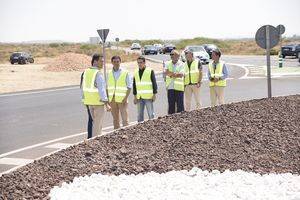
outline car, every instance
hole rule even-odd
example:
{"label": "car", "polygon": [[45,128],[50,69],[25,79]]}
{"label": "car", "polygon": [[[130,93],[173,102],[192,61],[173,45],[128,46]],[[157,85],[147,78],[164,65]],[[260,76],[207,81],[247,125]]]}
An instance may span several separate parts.
{"label": "car", "polygon": [[219,49],[218,48],[216,45],[212,44],[203,44],[203,46],[206,51],[209,55],[209,58],[211,58],[212,51],[215,49]]}
{"label": "car", "polygon": [[153,45],[157,48],[158,52],[158,53],[162,53],[162,51],[163,45],[161,44],[155,44]]}
{"label": "car", "polygon": [[138,43],[132,43],[131,48],[131,50],[140,50],[141,49],[141,45]]}
{"label": "car", "polygon": [[162,53],[164,54],[169,53],[173,50],[176,49],[176,46],[172,44],[165,44],[162,49]]}
{"label": "car", "polygon": [[148,54],[157,55],[158,54],[158,50],[157,47],[156,47],[153,45],[145,45],[142,50],[142,54],[145,55],[150,55]]}
{"label": "car", "polygon": [[181,56],[181,60],[184,62],[186,62],[185,54],[185,50],[186,52],[187,50],[193,52],[193,54],[194,58],[200,60],[201,64],[208,64],[209,62],[209,55],[206,51],[203,46],[199,45],[194,45],[190,46],[186,46],[184,50],[183,52],[182,50]]}
{"label": "car", "polygon": [[299,58],[300,56],[300,44],[290,44],[288,45],[282,46],[281,49],[282,57],[285,58],[287,56],[296,56],[294,57]]}
{"label": "car", "polygon": [[34,63],[34,59],[30,53],[24,52],[15,52],[11,54],[10,59],[11,64],[15,64],[16,63],[21,64]]}

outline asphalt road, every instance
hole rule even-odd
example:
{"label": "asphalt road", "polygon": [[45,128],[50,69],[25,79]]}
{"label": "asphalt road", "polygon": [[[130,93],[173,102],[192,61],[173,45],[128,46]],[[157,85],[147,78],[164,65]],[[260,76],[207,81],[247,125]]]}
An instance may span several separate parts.
{"label": "asphalt road", "polygon": [[[39,93],[34,93],[6,96],[0,96],[0,154],[21,148],[61,137],[83,132],[86,132],[86,126],[87,116],[85,108],[81,103],[80,98],[80,92],[79,88],[69,88],[69,89],[46,91]],[[226,102],[233,102],[258,98],[263,98],[267,96],[267,82],[265,78],[255,79],[238,79],[246,73],[243,68],[229,65],[230,77],[226,91],[225,98]],[[300,77],[291,77],[287,78],[281,77],[272,80],[273,94],[275,96],[281,95],[300,94]],[[161,76],[157,76],[159,90],[155,104],[154,104],[156,116],[167,115],[167,100],[165,87]],[[205,81],[201,87],[201,95],[203,106],[209,106],[209,94],[208,81]],[[130,95],[129,100],[129,115],[130,121],[136,121],[136,106],[132,104],[134,96]],[[107,127],[112,125],[112,118],[110,113],[106,113],[103,127]],[[162,60],[167,60],[169,56],[163,55],[149,56]],[[247,60],[234,60],[238,63],[246,62],[252,65],[251,58],[243,58]],[[207,71],[207,66],[204,66],[204,70]]]}

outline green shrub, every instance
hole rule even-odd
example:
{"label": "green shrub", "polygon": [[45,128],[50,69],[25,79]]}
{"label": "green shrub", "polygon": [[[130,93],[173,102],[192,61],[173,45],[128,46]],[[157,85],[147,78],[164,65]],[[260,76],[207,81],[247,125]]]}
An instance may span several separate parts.
{"label": "green shrub", "polygon": [[56,48],[60,46],[60,44],[56,43],[52,43],[48,45],[52,48]]}

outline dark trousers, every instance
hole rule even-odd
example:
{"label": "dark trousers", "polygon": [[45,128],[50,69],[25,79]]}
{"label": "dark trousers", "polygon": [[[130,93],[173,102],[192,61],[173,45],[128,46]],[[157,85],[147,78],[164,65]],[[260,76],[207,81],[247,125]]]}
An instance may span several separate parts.
{"label": "dark trousers", "polygon": [[87,128],[88,138],[87,136],[88,140],[90,138],[92,138],[92,132],[93,124],[93,120],[89,109],[87,105],[88,119],[88,124]]}
{"label": "dark trousers", "polygon": [[[168,106],[169,104],[168,110],[168,114],[172,114],[176,112],[180,112],[184,111],[184,93],[183,91],[179,91],[171,89],[169,90],[168,91]],[[175,110],[175,105],[177,109]]]}

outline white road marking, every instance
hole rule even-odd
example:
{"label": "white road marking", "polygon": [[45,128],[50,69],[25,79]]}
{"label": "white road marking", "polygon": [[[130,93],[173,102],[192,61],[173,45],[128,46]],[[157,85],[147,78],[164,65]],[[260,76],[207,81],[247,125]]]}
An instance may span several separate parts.
{"label": "white road marking", "polygon": [[76,89],[79,89],[79,86],[73,86],[75,87],[62,88],[56,89],[52,89],[39,91],[23,92],[11,94],[6,94],[0,95],[0,97],[18,96],[22,95],[33,94],[37,94],[50,92],[61,91]]}
{"label": "white road marking", "polygon": [[33,161],[32,159],[15,158],[1,158],[0,160],[0,164],[11,165],[25,165]]}
{"label": "white road marking", "polygon": [[68,143],[56,143],[49,145],[44,148],[48,148],[61,149],[62,149],[70,147],[72,144]]}

